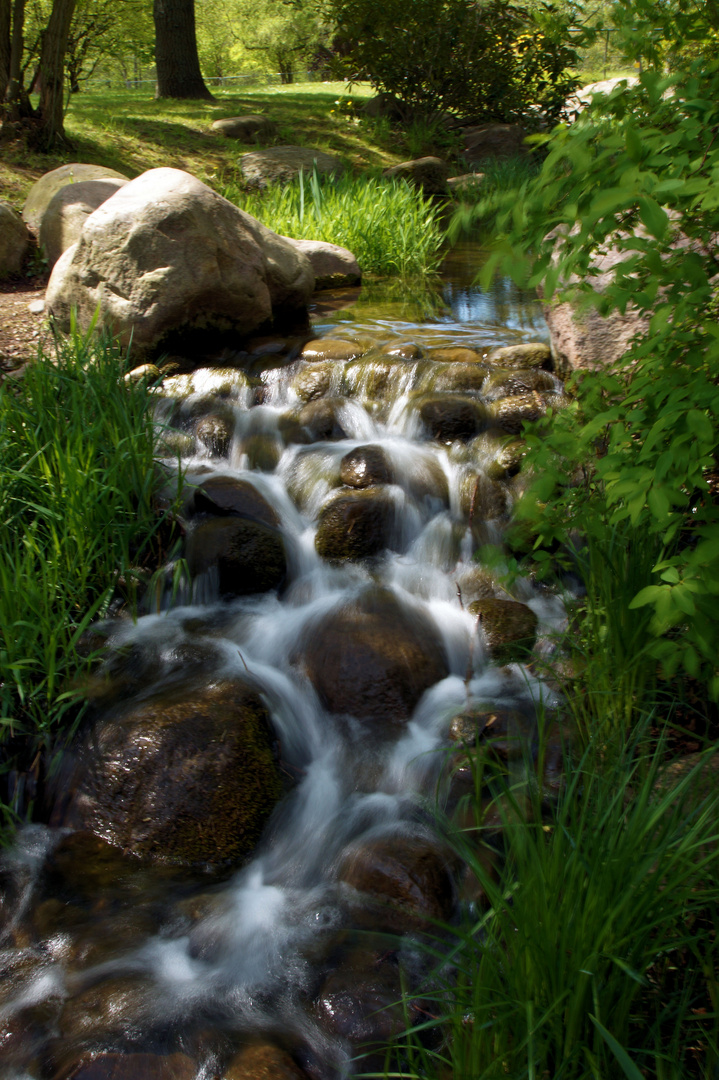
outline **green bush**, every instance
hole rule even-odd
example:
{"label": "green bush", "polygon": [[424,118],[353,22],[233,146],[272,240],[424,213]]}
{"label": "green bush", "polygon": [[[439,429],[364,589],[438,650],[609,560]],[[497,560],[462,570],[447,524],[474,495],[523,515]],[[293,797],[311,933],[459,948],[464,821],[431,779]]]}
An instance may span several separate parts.
{"label": "green bush", "polygon": [[[500,266],[523,285],[542,286],[546,300],[560,297],[596,307],[604,315],[633,306],[648,318],[648,329],[613,368],[576,377],[573,406],[555,417],[548,432],[528,435],[535,480],[517,512],[536,527],[536,547],[566,542],[571,527],[599,537],[605,529],[627,525],[626,542],[654,552],[652,567],[629,600],[631,609],[649,609],[649,648],[669,677],[681,670],[704,681],[713,699],[719,697],[719,623],[714,615],[719,588],[719,508],[716,497],[719,399],[719,333],[717,327],[717,234],[719,230],[719,61],[705,54],[670,76],[664,74],[664,59],[673,46],[704,42],[719,24],[716,4],[661,6],[633,0],[625,41],[630,58],[640,51],[653,65],[642,73],[637,87],[596,99],[575,124],[537,138],[548,152],[538,176],[493,201],[494,250],[482,275],[485,283]],[[593,291],[592,257],[608,243],[624,254],[603,292]]]}
{"label": "green bush", "polygon": [[422,274],[436,270],[441,258],[440,250],[444,235],[440,222],[440,210],[405,181],[390,181],[364,176],[322,180],[315,170],[310,178],[301,173],[298,181],[285,186],[273,185],[260,192],[243,191],[236,185],[226,185],[221,193],[277,233],[297,239],[313,239],[337,244],[352,251],[364,273],[404,276]]}
{"label": "green bush", "polygon": [[342,72],[353,81],[366,78],[378,90],[391,93],[412,110],[425,114],[447,111],[482,121],[521,122],[536,125],[545,117],[555,117],[575,83],[567,69],[577,59],[569,43],[568,27],[573,8],[541,4],[531,11],[503,0],[414,0],[410,5],[403,0],[331,0],[330,7],[338,26]]}

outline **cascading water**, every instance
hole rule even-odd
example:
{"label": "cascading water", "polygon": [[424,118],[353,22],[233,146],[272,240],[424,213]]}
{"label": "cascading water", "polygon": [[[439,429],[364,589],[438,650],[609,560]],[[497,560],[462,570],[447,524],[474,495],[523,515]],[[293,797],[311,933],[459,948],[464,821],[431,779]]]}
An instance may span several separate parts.
{"label": "cascading water", "polygon": [[[443,308],[422,323],[408,314],[406,297],[383,312],[361,304],[314,318],[319,357],[302,358],[299,343],[258,342],[254,351],[223,355],[217,363],[164,378],[157,413],[169,487],[181,448],[185,473],[186,551],[194,579],[134,623],[121,617],[105,625],[108,659],[96,716],[122,728],[127,707],[151,713],[156,700],[240,685],[260,699],[269,716],[286,788],[249,861],[237,872],[182,868],[155,849],[150,864],[109,845],[116,822],[88,831],[40,825],[26,827],[3,862],[0,1018],[0,1076],[12,1080],[154,1077],[331,1077],[353,1072],[352,1055],[400,1031],[406,1019],[390,1007],[400,995],[400,971],[422,968],[410,936],[435,916],[453,917],[460,888],[457,869],[432,832],[432,809],[446,757],[450,722],[479,703],[530,719],[547,690],[524,663],[492,661],[492,643],[468,608],[476,597],[509,598],[474,558],[478,545],[499,542],[513,496],[509,470],[496,466],[498,452],[529,406],[561,405],[562,384],[546,370],[493,363],[492,350],[544,337],[539,307],[515,295],[486,296],[464,283],[456,269],[445,285]],[[284,556],[278,587],[232,586],[223,555],[206,557],[217,530],[235,537],[250,518]],[[539,644],[563,622],[562,604],[523,581],[513,596],[538,618]],[[241,510],[227,502],[227,491],[243,493]],[[83,778],[75,811],[82,817]]]}

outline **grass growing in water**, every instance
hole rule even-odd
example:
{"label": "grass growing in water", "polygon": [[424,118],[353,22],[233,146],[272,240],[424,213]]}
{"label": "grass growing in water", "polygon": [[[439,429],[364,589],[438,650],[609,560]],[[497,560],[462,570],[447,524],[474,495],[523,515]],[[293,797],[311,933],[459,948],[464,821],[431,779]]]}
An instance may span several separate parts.
{"label": "grass growing in water", "polygon": [[[454,843],[483,887],[488,902],[482,911],[469,910],[460,926],[446,928],[433,951],[439,963],[429,990],[421,995],[425,1012],[437,1017],[411,1032],[388,1075],[411,1077],[451,1076],[455,1080],[499,1080],[504,1077],[561,1080],[639,1080],[643,1075],[665,1080],[716,1077],[719,1066],[719,949],[715,932],[719,903],[716,884],[719,793],[705,762],[677,776],[666,771],[663,745],[650,749],[637,737],[607,761],[606,749],[588,748],[571,770],[555,802],[549,806],[536,791],[527,814],[522,792],[502,793],[505,806],[501,869],[496,879],[488,872],[480,851],[485,834],[479,812],[476,831],[454,835]],[[427,1050],[429,1028],[440,1029],[442,1042]]]}
{"label": "grass growing in water", "polygon": [[440,249],[443,239],[439,208],[404,181],[389,181],[367,176],[321,179],[315,169],[310,177],[301,174],[296,182],[284,186],[272,185],[261,192],[246,192],[234,184],[227,185],[221,193],[277,233],[299,239],[314,239],[337,244],[353,251],[363,273],[407,276],[423,274],[436,270],[441,259]]}
{"label": "grass growing in water", "polygon": [[76,681],[91,661],[81,651],[80,639],[91,622],[105,612],[120,575],[129,580],[147,552],[160,522],[152,504],[154,486],[152,413],[146,386],[127,384],[122,377],[127,364],[115,345],[76,333],[52,355],[42,352],[20,379],[0,384],[0,733],[0,743],[19,735],[47,747],[77,719],[81,698]]}

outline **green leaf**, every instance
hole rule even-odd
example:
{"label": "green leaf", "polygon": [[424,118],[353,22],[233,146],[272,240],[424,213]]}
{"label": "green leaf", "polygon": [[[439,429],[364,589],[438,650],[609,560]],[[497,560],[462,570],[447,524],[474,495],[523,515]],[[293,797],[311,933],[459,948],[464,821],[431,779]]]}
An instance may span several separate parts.
{"label": "green leaf", "polygon": [[644,197],[639,199],[639,213],[640,219],[650,233],[658,239],[662,238],[667,230],[668,222],[668,216],[661,206],[653,199],[648,197]]}
{"label": "green leaf", "polygon": [[644,1080],[642,1073],[631,1059],[627,1052],[608,1030],[606,1029],[594,1015],[589,1014],[590,1019],[601,1036],[614,1055],[617,1061],[621,1067],[627,1080]]}
{"label": "green leaf", "polygon": [[628,605],[630,609],[636,609],[656,602],[662,594],[663,595],[667,588],[666,586],[646,586],[637,593]]}

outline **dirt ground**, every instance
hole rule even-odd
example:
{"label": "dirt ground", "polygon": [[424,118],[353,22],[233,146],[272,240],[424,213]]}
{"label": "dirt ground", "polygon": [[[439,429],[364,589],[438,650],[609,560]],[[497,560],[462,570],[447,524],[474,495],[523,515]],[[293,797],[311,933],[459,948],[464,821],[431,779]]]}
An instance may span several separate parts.
{"label": "dirt ground", "polygon": [[39,310],[30,310],[30,306],[36,309],[43,298],[46,285],[46,278],[32,278],[17,281],[0,283],[0,377],[22,367],[25,362],[35,356],[39,344],[51,336],[44,314]]}

